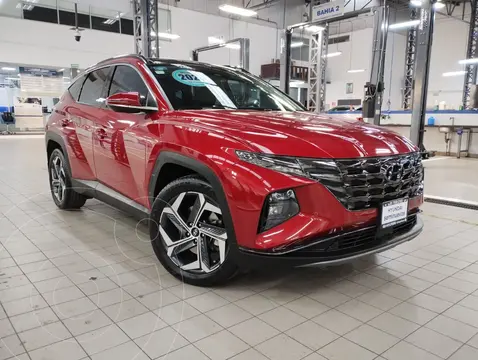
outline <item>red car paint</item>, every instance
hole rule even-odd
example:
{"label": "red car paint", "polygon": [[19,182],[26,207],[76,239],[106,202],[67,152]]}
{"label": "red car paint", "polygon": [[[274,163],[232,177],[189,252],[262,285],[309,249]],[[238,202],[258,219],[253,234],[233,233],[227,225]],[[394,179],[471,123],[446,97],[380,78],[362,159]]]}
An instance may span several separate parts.
{"label": "red car paint", "polygon": [[[171,110],[157,82],[142,61],[133,56],[109,61],[104,64],[128,63],[137,68],[152,90],[159,108],[157,112],[132,114],[116,112],[108,108],[94,108],[74,101],[67,91],[61,99],[48,122],[48,131],[60,135],[65,142],[73,178],[85,180],[96,180],[151,210],[151,200],[148,195],[148,188],[156,159],[161,152],[166,150],[179,153],[203,163],[213,171],[222,185],[233,221],[237,241],[240,247],[252,249],[269,249],[303,239],[376,223],[377,210],[349,211],[322,185],[313,180],[284,174],[240,161],[234,151],[241,150],[271,154],[313,158],[353,158],[387,156],[419,151],[409,140],[388,130],[352,120],[330,119],[329,115],[325,116],[304,112],[268,112],[218,109],[177,111]],[[300,207],[300,214],[265,232],[258,234],[257,226],[266,196],[275,190],[294,188]],[[418,208],[424,200],[421,195],[409,201],[409,210]],[[126,103],[135,99],[117,99]]]}

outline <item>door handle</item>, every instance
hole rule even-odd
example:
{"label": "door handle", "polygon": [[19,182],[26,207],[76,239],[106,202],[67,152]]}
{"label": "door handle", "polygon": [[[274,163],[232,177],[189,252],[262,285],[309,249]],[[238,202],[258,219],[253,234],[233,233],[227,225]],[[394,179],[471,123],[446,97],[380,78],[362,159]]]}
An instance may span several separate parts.
{"label": "door handle", "polygon": [[95,132],[100,139],[105,139],[103,138],[107,137],[107,135],[106,131],[102,128],[97,128]]}

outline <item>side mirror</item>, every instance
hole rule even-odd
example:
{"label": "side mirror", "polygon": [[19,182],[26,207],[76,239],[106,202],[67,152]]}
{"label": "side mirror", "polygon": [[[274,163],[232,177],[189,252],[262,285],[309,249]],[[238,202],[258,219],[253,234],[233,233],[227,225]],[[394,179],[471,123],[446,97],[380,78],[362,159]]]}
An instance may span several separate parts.
{"label": "side mirror", "polygon": [[139,92],[126,92],[122,93],[117,93],[108,97],[106,100],[106,105],[115,111],[120,112],[132,113],[158,111],[158,107],[145,106],[141,104],[141,98]]}

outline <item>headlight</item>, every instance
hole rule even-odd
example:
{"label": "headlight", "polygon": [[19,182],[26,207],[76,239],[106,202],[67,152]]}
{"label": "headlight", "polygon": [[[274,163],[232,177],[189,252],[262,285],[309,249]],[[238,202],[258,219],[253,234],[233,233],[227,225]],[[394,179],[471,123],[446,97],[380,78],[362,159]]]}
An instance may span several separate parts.
{"label": "headlight", "polygon": [[298,214],[300,209],[294,191],[290,189],[288,190],[280,191],[269,194],[266,199],[262,211],[258,231],[260,233],[270,229],[284,222],[290,218]]}
{"label": "headlight", "polygon": [[335,161],[326,159],[318,159],[298,158],[283,156],[277,156],[237,150],[236,153],[239,159],[256,165],[283,173],[305,177],[317,181],[341,181],[341,173]]}
{"label": "headlight", "polygon": [[303,176],[307,177],[306,173],[302,169],[296,158],[291,157],[287,157],[267,155],[258,153],[254,153],[245,151],[236,151],[236,155],[242,160],[256,165],[280,172],[295,175]]}

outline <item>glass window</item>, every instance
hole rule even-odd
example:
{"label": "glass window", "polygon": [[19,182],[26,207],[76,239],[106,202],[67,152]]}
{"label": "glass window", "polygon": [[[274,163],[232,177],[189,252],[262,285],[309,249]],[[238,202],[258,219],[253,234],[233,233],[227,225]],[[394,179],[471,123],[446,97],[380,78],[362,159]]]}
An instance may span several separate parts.
{"label": "glass window", "polygon": [[79,94],[80,94],[83,83],[85,79],[85,77],[83,76],[81,76],[69,87],[68,91],[75,101],[78,101]]}
{"label": "glass window", "polygon": [[110,67],[105,67],[92,72],[88,75],[81,91],[79,99],[79,102],[95,106],[100,106],[100,104],[104,102],[105,99],[102,97],[103,93],[103,90]]}
{"label": "glass window", "polygon": [[305,111],[303,107],[289,97],[266,82],[244,71],[225,67],[219,67],[197,64],[175,64],[167,62],[158,62],[150,67],[153,73],[165,92],[174,109],[202,109],[207,108],[230,109],[242,109],[262,111],[272,110],[277,111]]}
{"label": "glass window", "polygon": [[124,65],[120,65],[116,67],[116,68],[113,76],[108,94],[108,97],[117,93],[128,92],[138,92],[140,95],[142,105],[155,106],[154,102],[151,97],[148,88],[139,74],[137,70],[129,66]]}

